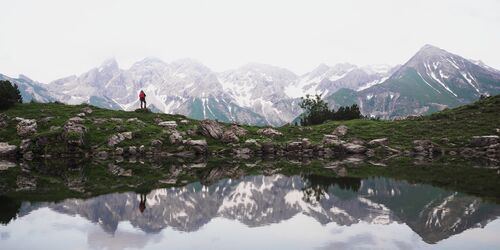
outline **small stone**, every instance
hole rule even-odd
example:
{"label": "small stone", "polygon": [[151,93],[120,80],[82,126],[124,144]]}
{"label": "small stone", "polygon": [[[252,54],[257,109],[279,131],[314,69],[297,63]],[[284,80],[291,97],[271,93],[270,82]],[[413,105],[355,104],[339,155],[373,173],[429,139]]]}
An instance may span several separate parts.
{"label": "small stone", "polygon": [[136,146],[129,146],[128,151],[129,154],[133,155],[137,154],[137,150]]}
{"label": "small stone", "polygon": [[368,142],[368,145],[372,146],[381,145],[388,145],[388,138],[378,138],[380,139],[375,139]]}
{"label": "small stone", "polygon": [[346,135],[348,131],[348,127],[344,125],[341,125],[336,127],[332,134],[339,136],[339,137],[344,136]]}
{"label": "small stone", "polygon": [[81,117],[85,117],[87,115],[84,113],[78,113],[77,116],[81,118]]}
{"label": "small stone", "polygon": [[94,111],[89,107],[83,107],[80,111],[84,113],[89,115],[90,114]]}
{"label": "small stone", "polygon": [[151,141],[151,146],[157,148],[161,147],[163,143],[162,142],[161,140],[155,139]]}
{"label": "small stone", "polygon": [[115,150],[114,154],[117,155],[123,155],[124,151],[124,149],[120,147],[117,147]]}
{"label": "small stone", "polygon": [[84,119],[83,119],[80,117],[71,117],[73,118],[69,118],[68,121],[69,122],[80,124],[84,123]]}
{"label": "small stone", "polygon": [[177,128],[177,124],[176,121],[164,121],[157,124],[159,125],[159,126],[167,129],[171,129],[172,130]]}
{"label": "small stone", "polygon": [[142,153],[144,153],[146,150],[145,146],[143,145],[142,144],[139,148],[139,152]]}
{"label": "small stone", "polygon": [[127,123],[135,123],[141,125],[145,125],[146,123],[141,120],[140,120],[137,118],[129,118],[128,120],[127,118]]}
{"label": "small stone", "polygon": [[188,124],[189,124],[189,120],[184,119],[180,121],[180,123],[185,125]]}

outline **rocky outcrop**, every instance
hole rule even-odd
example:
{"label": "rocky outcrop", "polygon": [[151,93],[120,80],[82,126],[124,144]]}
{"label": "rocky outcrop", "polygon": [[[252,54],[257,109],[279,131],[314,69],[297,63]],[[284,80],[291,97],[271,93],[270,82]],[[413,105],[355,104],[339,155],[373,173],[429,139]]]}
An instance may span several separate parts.
{"label": "rocky outcrop", "polygon": [[202,121],[201,121],[198,129],[199,133],[207,137],[210,137],[214,139],[219,140],[223,138],[224,130],[224,129],[223,125],[222,125],[216,121],[210,120],[204,120]]}
{"label": "rocky outcrop", "polygon": [[237,143],[239,142],[239,138],[238,137],[233,130],[228,130],[224,132],[222,137],[222,141],[228,143]]}

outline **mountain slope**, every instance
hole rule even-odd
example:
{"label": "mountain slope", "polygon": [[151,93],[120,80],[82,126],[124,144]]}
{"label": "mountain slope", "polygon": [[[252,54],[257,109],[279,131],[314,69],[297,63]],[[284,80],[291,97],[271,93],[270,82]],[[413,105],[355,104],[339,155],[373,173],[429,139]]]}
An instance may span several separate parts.
{"label": "mountain slope", "polygon": [[21,75],[17,78],[13,78],[0,74],[0,80],[6,80],[12,83],[17,85],[21,93],[22,99],[23,97],[23,102],[29,102],[33,100],[40,102],[47,102],[55,100],[54,96],[41,84],[32,80],[24,75]]}
{"label": "mountain slope", "polygon": [[[478,64],[459,56],[430,45],[426,45],[385,81],[380,84],[358,91],[356,99],[364,114],[388,119],[403,117],[410,115],[420,115],[434,112],[450,107],[454,107],[475,101],[482,95],[495,95],[500,93],[500,72],[484,65]],[[339,94],[327,98],[331,100],[338,99]]]}

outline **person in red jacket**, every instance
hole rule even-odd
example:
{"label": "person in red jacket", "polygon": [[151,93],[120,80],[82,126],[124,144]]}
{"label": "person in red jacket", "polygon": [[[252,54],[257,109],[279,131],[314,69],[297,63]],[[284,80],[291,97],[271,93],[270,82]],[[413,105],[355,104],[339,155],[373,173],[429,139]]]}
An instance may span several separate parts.
{"label": "person in red jacket", "polygon": [[[146,95],[142,89],[139,94],[140,104],[141,105],[141,109],[146,109]],[[144,106],[143,108],[143,104],[144,102]]]}

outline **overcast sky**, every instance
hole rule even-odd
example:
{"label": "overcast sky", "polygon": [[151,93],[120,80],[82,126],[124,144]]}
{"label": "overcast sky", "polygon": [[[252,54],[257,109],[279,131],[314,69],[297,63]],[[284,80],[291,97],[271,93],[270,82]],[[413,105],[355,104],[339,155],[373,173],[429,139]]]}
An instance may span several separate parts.
{"label": "overcast sky", "polygon": [[46,82],[69,75],[81,73],[99,65],[107,58],[116,58],[122,68],[128,68],[133,63],[145,57],[154,56],[167,62],[180,58],[194,58],[216,71],[222,71],[240,66],[249,62],[259,62],[288,68],[298,74],[306,73],[321,63],[333,64],[341,62],[349,62],[360,65],[371,64],[402,64],[425,44],[432,44],[467,58],[478,59],[500,70],[500,0],[417,0],[412,1],[394,0],[346,0],[342,1],[326,0],[282,1],[262,0],[194,0],[164,1],[87,0],[83,1],[51,0],[0,0],[0,73],[15,76],[22,73],[36,80]]}

